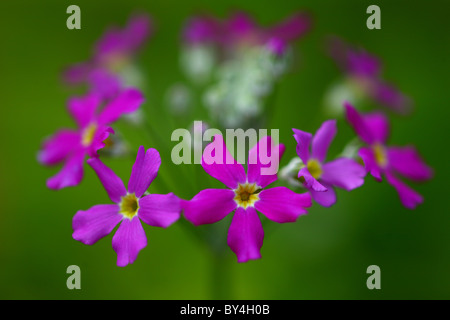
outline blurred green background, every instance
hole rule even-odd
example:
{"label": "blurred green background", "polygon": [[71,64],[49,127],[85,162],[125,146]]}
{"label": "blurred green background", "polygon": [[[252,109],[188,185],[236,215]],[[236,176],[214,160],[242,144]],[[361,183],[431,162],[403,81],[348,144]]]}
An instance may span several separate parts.
{"label": "blurred green background", "polygon": [[[86,1],[43,0],[14,2],[2,1],[0,5],[0,108],[2,152],[0,159],[0,299],[214,299],[213,274],[222,272],[229,285],[222,298],[239,299],[450,299],[450,242],[448,149],[450,28],[449,24],[450,2],[446,1],[228,1]],[[299,9],[306,9],[314,15],[313,31],[295,45],[298,60],[293,71],[282,78],[274,104],[273,118],[270,127],[280,129],[281,141],[288,146],[282,165],[295,155],[295,144],[290,132],[293,127],[314,132],[325,118],[321,108],[324,93],[330,84],[340,77],[340,72],[324,52],[323,40],[328,34],[338,35],[380,56],[384,65],[384,76],[413,98],[416,106],[414,113],[406,118],[390,115],[392,122],[391,144],[402,145],[413,143],[435,171],[435,177],[426,184],[412,186],[425,197],[425,203],[412,212],[403,208],[394,189],[385,183],[377,183],[369,176],[364,186],[350,193],[339,190],[337,204],[329,210],[316,205],[295,223],[268,227],[260,260],[238,265],[233,253],[228,249],[219,270],[206,244],[198,242],[181,222],[165,230],[144,225],[149,245],[141,251],[135,263],[123,269],[115,265],[116,256],[111,246],[111,234],[93,246],[86,246],[72,239],[71,220],[76,211],[110,201],[89,167],[80,186],[55,192],[45,188],[45,180],[57,171],[37,164],[36,155],[43,139],[61,127],[74,127],[64,105],[73,92],[61,85],[60,74],[64,66],[87,59],[95,41],[110,24],[124,25],[131,13],[141,11],[150,12],[158,28],[139,58],[140,65],[147,78],[145,111],[169,146],[173,122],[168,122],[164,104],[165,90],[173,83],[183,79],[179,66],[179,35],[185,19],[198,12],[209,12],[224,17],[235,9],[247,10],[262,24],[273,24]],[[181,173],[189,171],[171,164],[167,154],[163,155],[160,176],[150,188],[151,192],[174,192],[184,198],[190,198],[200,190],[191,189]],[[66,7],[71,4],[80,5],[82,14],[82,30],[66,29]],[[366,7],[375,3],[381,7],[382,30],[366,29]],[[343,120],[338,123],[339,133],[331,148],[330,155],[336,155],[353,134]],[[373,264],[381,267],[381,290],[368,290],[366,268]],[[68,290],[66,268],[74,264],[81,267],[81,290]],[[105,161],[127,182],[134,159]],[[136,130],[120,123],[119,128],[135,149],[141,144],[151,147]],[[158,181],[163,176],[171,178],[173,190],[166,190]],[[197,177],[203,181],[213,180],[205,173],[197,169]],[[226,234],[218,234],[218,241],[226,242]]]}

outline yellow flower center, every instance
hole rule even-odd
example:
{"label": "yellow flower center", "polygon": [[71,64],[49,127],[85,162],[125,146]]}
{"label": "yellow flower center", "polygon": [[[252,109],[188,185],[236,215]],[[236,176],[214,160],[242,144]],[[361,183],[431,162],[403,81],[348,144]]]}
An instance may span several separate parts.
{"label": "yellow flower center", "polygon": [[262,189],[258,187],[254,184],[244,183],[246,184],[239,184],[237,189],[234,190],[235,194],[234,200],[235,200],[237,204],[245,209],[249,206],[253,206],[255,202],[259,200],[259,198],[258,194]]}
{"label": "yellow flower center", "polygon": [[388,161],[385,149],[381,144],[376,144],[372,146],[372,148],[374,153],[375,159],[378,165],[383,168],[387,165],[387,161]]}
{"label": "yellow flower center", "polygon": [[322,172],[322,170],[321,165],[319,161],[315,159],[309,159],[307,163],[307,168],[312,177],[317,180],[318,179],[320,179]]}
{"label": "yellow flower center", "polygon": [[133,217],[137,215],[139,208],[138,198],[136,197],[134,193],[132,193],[122,197],[122,199],[120,203],[120,210],[119,212],[125,217],[131,220]]}
{"label": "yellow flower center", "polygon": [[94,123],[91,124],[83,130],[81,142],[83,146],[87,147],[91,145],[97,129],[97,125]]}
{"label": "yellow flower center", "polygon": [[103,141],[104,145],[105,143],[105,148],[111,148],[113,147],[115,143],[111,137],[109,137],[104,140]]}
{"label": "yellow flower center", "polygon": [[120,53],[116,53],[114,54],[110,54],[107,58],[105,62],[105,64],[108,70],[109,70],[113,73],[118,73],[122,71],[129,63],[130,61],[129,57],[125,54]]}

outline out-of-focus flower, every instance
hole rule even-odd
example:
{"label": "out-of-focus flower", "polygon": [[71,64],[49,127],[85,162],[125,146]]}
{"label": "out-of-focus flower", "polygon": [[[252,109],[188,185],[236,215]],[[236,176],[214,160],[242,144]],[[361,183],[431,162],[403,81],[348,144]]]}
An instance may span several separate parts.
{"label": "out-of-focus flower", "polygon": [[226,127],[235,127],[244,126],[255,127],[254,121],[263,114],[264,109],[266,106],[266,98],[273,94],[274,88],[278,79],[287,69],[291,56],[287,53],[281,57],[277,57],[265,47],[256,47],[243,53],[240,59],[232,60],[224,62],[218,70],[216,83],[208,87],[205,93],[204,98],[205,104],[210,111],[211,116],[222,125]]}
{"label": "out-of-focus flower", "polygon": [[288,164],[280,170],[280,180],[288,181],[286,182],[293,187],[303,187],[303,185],[298,178],[298,173],[300,169],[304,167],[304,165],[301,159],[297,156],[293,158],[292,158]]}
{"label": "out-of-focus flower", "polygon": [[[353,159],[341,157],[325,163],[325,160],[328,149],[337,132],[336,124],[336,120],[328,120],[323,123],[314,136],[312,134],[297,129],[293,129],[297,145],[296,151],[303,164],[298,174],[298,178],[309,191],[316,202],[323,206],[332,206],[336,201],[336,195],[333,187],[337,187],[349,191],[361,186],[364,182],[364,178],[366,174],[364,167],[359,164]],[[309,148],[311,144],[311,153]]]}
{"label": "out-of-focus flower", "polygon": [[[181,201],[185,217],[195,225],[209,224],[217,222],[235,210],[234,214],[228,233],[228,245],[236,255],[238,262],[245,262],[249,260],[261,258],[260,250],[263,243],[264,232],[257,211],[261,212],[269,219],[278,223],[293,222],[301,215],[307,213],[306,208],[311,206],[311,198],[309,194],[298,194],[285,187],[277,187],[265,189],[268,185],[277,180],[277,174],[264,175],[261,170],[268,167],[261,160],[261,150],[270,150],[271,155],[279,159],[284,151],[284,145],[274,145],[269,136],[263,138],[249,151],[249,161],[246,174],[242,164],[238,163],[229,153],[221,135],[216,135],[213,142],[206,147],[203,156],[202,165],[206,172],[226,185],[230,189],[204,189],[189,201]],[[209,152],[214,150],[215,154],[214,159]],[[217,157],[222,162],[216,164]],[[211,146],[213,150],[206,151]]]}
{"label": "out-of-focus flower", "polygon": [[258,25],[250,16],[243,12],[237,12],[227,19],[221,20],[211,16],[198,16],[189,20],[184,30],[183,38],[186,44],[191,46],[204,45],[214,45],[222,52],[230,54],[240,50],[245,47],[263,46],[267,44],[272,47],[275,53],[282,54],[287,45],[305,34],[310,29],[311,21],[309,15],[302,13],[297,13],[289,17],[280,23],[274,26],[266,28]]}
{"label": "out-of-focus flower", "polygon": [[95,157],[98,150],[105,146],[104,140],[108,138],[109,134],[115,132],[108,126],[117,120],[124,114],[133,112],[137,110],[143,102],[144,98],[140,91],[133,89],[126,89],[118,94],[114,99],[110,101],[102,108],[103,99],[99,96],[95,94],[89,94],[83,97],[71,98],[68,103],[68,108],[70,113],[78,126],[77,130],[69,129],[63,129],[59,131],[44,142],[41,150],[38,154],[38,160],[41,164],[48,165],[54,165],[64,162],[63,168],[54,176],[47,180],[47,186],[52,189],[60,189],[66,187],[78,185],[82,179],[83,175],[83,165],[85,156]]}
{"label": "out-of-focus flower", "polygon": [[225,127],[252,126],[251,122],[263,113],[264,99],[270,94],[275,82],[286,70],[291,57],[290,43],[301,37],[309,30],[311,23],[309,16],[304,13],[297,13],[277,25],[270,27],[259,26],[250,16],[242,12],[238,12],[226,19],[221,20],[211,16],[198,16],[191,19],[186,25],[183,35],[184,44],[182,54],[182,66],[185,72],[193,82],[203,84],[215,75],[214,83],[207,88],[203,96],[203,100],[213,118]]}
{"label": "out-of-focus flower", "polygon": [[266,47],[256,47],[243,53],[240,59],[234,59],[223,62],[217,72],[217,81],[206,89],[204,96],[204,103],[209,110],[211,117],[225,127],[232,128],[244,125],[261,115],[264,109],[264,99],[272,92],[274,84],[282,72],[279,67],[282,60],[286,59],[289,56],[284,56],[280,59],[275,57]]}
{"label": "out-of-focus flower", "polygon": [[179,219],[181,208],[179,199],[172,193],[164,195],[158,194],[143,195],[157,175],[161,162],[160,155],[156,149],[149,149],[146,151],[142,145],[138,151],[136,161],[133,166],[131,175],[128,184],[128,191],[124,186],[122,180],[109,168],[97,158],[87,159],[88,164],[94,169],[113,204],[97,205],[85,211],[78,211],[73,219],[73,238],[90,246],[113,231],[116,225],[121,223],[112,239],[112,246],[117,255],[117,265],[122,267],[134,262],[138,254],[147,244],[147,239],[140,220],[151,226],[166,228]]}
{"label": "out-of-focus flower", "polygon": [[181,52],[180,61],[181,66],[184,72],[187,76],[194,84],[199,85],[206,83],[211,77],[212,72],[216,64],[217,59],[214,47],[206,44],[205,45],[199,44],[199,45],[184,47]]}
{"label": "out-of-focus flower", "polygon": [[[115,95],[119,89],[125,86],[136,86],[136,83],[130,83],[129,76],[130,65],[138,51],[149,37],[151,30],[151,23],[149,17],[145,15],[136,15],[129,20],[128,24],[123,30],[116,27],[110,28],[97,42],[95,46],[93,55],[89,61],[76,64],[68,68],[63,75],[64,80],[69,84],[76,85],[84,83],[89,84],[89,89],[94,93],[99,94],[108,99]],[[137,77],[133,76],[133,79]]]}
{"label": "out-of-focus flower", "polygon": [[98,150],[98,155],[101,157],[105,156],[108,157],[124,157],[130,154],[130,148],[127,142],[123,137],[120,132],[119,133],[116,129],[114,135],[110,135],[102,142],[106,145],[103,148]]}
{"label": "out-of-focus flower", "polygon": [[166,103],[171,113],[177,116],[181,116],[186,115],[192,103],[192,93],[189,87],[182,83],[177,83],[168,88],[165,97]]}
{"label": "out-of-focus flower", "polygon": [[386,146],[385,144],[389,134],[389,123],[385,116],[381,113],[373,113],[362,115],[357,112],[351,104],[345,103],[346,114],[346,118],[361,140],[368,145],[359,149],[358,153],[364,162],[367,171],[378,181],[382,181],[382,175],[384,175],[389,183],[397,190],[401,201],[404,206],[409,209],[413,209],[419,204],[423,203],[423,197],[412,189],[398,178],[398,174],[414,181],[424,181],[432,178],[432,169],[423,162],[415,148],[411,146],[403,147],[396,147]]}
{"label": "out-of-focus flower", "polygon": [[347,78],[344,81],[333,86],[326,95],[326,102],[328,106],[336,111],[342,110],[342,105],[344,101],[349,101],[355,104],[365,99],[370,99],[383,106],[398,113],[405,114],[411,110],[412,102],[410,98],[406,96],[393,86],[384,81],[381,76],[382,67],[378,58],[362,49],[357,49],[350,46],[337,38],[333,38],[330,44],[330,54]]}

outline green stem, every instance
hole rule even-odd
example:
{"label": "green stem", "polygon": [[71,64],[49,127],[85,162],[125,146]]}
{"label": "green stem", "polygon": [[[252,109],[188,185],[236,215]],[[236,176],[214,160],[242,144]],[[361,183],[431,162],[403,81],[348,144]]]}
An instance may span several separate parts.
{"label": "green stem", "polygon": [[226,255],[224,251],[217,252],[213,251],[212,256],[211,290],[212,298],[215,300],[224,300],[231,299],[232,295],[232,291],[231,286],[232,282],[229,262]]}
{"label": "green stem", "polygon": [[204,230],[201,230],[193,225],[183,217],[179,219],[178,223],[180,223],[183,227],[186,230],[203,245],[205,244],[206,240],[206,238]]}

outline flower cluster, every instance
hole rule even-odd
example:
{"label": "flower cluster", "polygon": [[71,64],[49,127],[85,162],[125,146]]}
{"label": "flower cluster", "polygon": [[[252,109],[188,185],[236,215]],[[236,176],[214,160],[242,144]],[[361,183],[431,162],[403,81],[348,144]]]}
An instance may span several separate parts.
{"label": "flower cluster", "polygon": [[262,138],[249,152],[249,161],[246,174],[243,166],[231,157],[221,135],[216,135],[213,143],[217,144],[222,155],[222,161],[215,162],[210,160],[211,156],[207,147],[203,153],[202,166],[207,173],[221,182],[230,189],[204,189],[189,201],[183,201],[184,216],[195,225],[210,224],[221,220],[231,212],[235,211],[228,233],[228,244],[236,255],[239,262],[245,262],[251,259],[257,259],[261,257],[260,250],[263,244],[264,232],[257,211],[259,211],[269,219],[278,223],[295,222],[300,215],[308,213],[305,208],[311,207],[311,199],[309,194],[298,194],[285,187],[276,187],[267,189],[266,187],[277,180],[277,175],[262,175],[262,169],[264,165],[260,158],[260,150],[264,148],[272,151],[279,160],[285,149],[284,145],[274,145],[269,137]]}
{"label": "flower cluster", "polygon": [[189,78],[195,83],[205,84],[213,77],[202,94],[202,98],[213,119],[225,128],[235,128],[240,126],[249,127],[255,126],[255,120],[262,115],[264,107],[264,100],[273,92],[273,88],[277,80],[287,69],[291,55],[289,48],[292,42],[304,36],[311,26],[311,20],[308,14],[302,13],[295,14],[278,24],[271,27],[261,27],[248,15],[242,12],[238,12],[226,19],[220,20],[210,16],[198,16],[189,20],[183,32],[183,48],[181,61],[183,69]]}
{"label": "flower cluster", "polygon": [[158,151],[154,149],[146,150],[142,145],[138,151],[136,161],[133,167],[127,190],[119,177],[100,160],[98,151],[105,146],[108,137],[115,132],[110,126],[122,116],[136,112],[144,101],[144,96],[138,89],[128,87],[118,68],[129,62],[149,34],[149,20],[145,15],[133,18],[124,30],[112,29],[105,34],[97,44],[94,56],[90,61],[70,67],[64,75],[66,80],[72,84],[84,82],[88,83],[88,92],[85,96],[69,98],[68,110],[78,126],[78,130],[62,129],[45,141],[38,155],[38,161],[45,165],[53,165],[64,162],[63,168],[46,182],[50,189],[59,189],[77,185],[82,181],[84,160],[88,156],[87,162],[94,170],[114,205],[97,205],[85,211],[78,211],[73,219],[73,238],[85,244],[91,245],[108,234],[120,223],[119,227],[112,240],[112,245],[117,254],[117,266],[124,266],[134,262],[140,250],[146,246],[147,240],[140,221],[152,226],[167,228],[180,217],[180,200],[172,193],[165,195],[153,194],[145,195],[146,190],[157,175],[161,161]]}
{"label": "flower cluster", "polygon": [[[279,163],[287,147],[270,136],[263,136],[249,149],[246,167],[234,158],[221,134],[215,134],[212,142],[204,146],[202,141],[189,140],[201,153],[201,166],[207,174],[221,182],[226,188],[198,188],[191,199],[182,199],[173,193],[155,194],[147,192],[165,161],[156,149],[139,146],[127,188],[113,170],[104,164],[100,151],[114,132],[112,125],[125,115],[136,113],[144,102],[144,94],[130,82],[125,70],[134,64],[134,57],[149,36],[151,23],[147,15],[139,15],[132,18],[124,29],[110,29],[96,44],[93,57],[66,70],[63,78],[70,84],[87,84],[87,92],[84,96],[70,97],[67,109],[77,125],[77,129],[61,129],[44,142],[38,154],[38,162],[50,166],[63,163],[62,169],[47,181],[47,186],[54,190],[78,185],[82,179],[85,158],[98,177],[113,204],[96,205],[87,210],[78,211],[72,219],[73,238],[89,246],[111,233],[119,225],[112,239],[112,246],[117,255],[117,266],[125,266],[134,262],[140,252],[147,244],[147,238],[141,222],[154,227],[167,228],[180,219],[185,219],[195,226],[215,223],[232,214],[226,242],[240,263],[260,258],[264,237],[263,219],[278,223],[295,223],[312,205],[312,200],[325,207],[330,207],[337,202],[335,187],[350,191],[362,186],[367,172],[380,182],[383,178],[398,191],[401,202],[406,208],[414,209],[424,198],[399,179],[399,175],[417,182],[431,179],[432,169],[425,164],[414,147],[395,147],[385,146],[389,131],[388,119],[381,111],[365,114],[359,113],[349,102],[339,103],[350,125],[364,145],[355,146],[352,142],[337,158],[327,159],[328,150],[337,133],[337,119],[325,120],[314,134],[294,128],[292,144],[296,143],[297,156],[281,171],[280,180],[287,180],[293,187],[280,186],[277,172],[266,173],[269,164],[261,157],[266,152]],[[263,117],[262,98],[268,95],[275,80],[288,66],[282,62],[288,55],[290,43],[310,29],[310,18],[304,14],[297,14],[270,28],[259,27],[247,14],[238,13],[223,21],[210,16],[195,17],[190,20],[183,32],[185,70],[195,81],[202,82],[217,61],[219,73],[218,81],[207,89],[205,103],[211,111],[209,120],[218,121],[225,127],[236,127],[250,119],[259,121]],[[352,83],[377,102],[400,112],[406,111],[408,99],[381,80],[379,60],[364,51],[356,51],[341,42],[335,42],[332,55],[341,66]],[[179,86],[174,104],[184,105],[190,94]],[[202,134],[209,126],[194,126],[193,131]]]}

